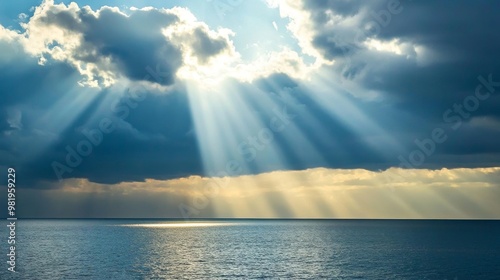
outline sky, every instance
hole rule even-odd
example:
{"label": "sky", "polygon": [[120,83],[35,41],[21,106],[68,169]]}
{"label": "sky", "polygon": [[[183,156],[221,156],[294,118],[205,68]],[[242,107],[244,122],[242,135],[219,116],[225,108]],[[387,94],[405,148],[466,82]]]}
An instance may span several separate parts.
{"label": "sky", "polygon": [[[289,0],[111,1],[40,1],[0,2],[0,169],[5,179],[9,166],[16,169],[18,217],[49,218],[339,218],[500,219],[500,109],[500,39],[498,35],[500,2],[492,1],[410,1],[384,0],[362,1],[335,0],[323,1]],[[6,179],[2,181],[1,201],[6,201]]]}

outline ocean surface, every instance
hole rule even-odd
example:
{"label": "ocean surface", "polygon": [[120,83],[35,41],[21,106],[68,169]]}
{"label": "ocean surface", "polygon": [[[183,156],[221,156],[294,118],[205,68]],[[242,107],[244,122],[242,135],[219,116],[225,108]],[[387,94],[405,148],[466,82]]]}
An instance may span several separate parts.
{"label": "ocean surface", "polygon": [[4,259],[0,279],[231,279],[235,278],[248,279],[500,279],[500,221],[427,221],[371,220],[214,220],[192,221],[152,220],[18,220],[16,231],[16,275],[7,271],[7,231],[3,221],[1,244]]}

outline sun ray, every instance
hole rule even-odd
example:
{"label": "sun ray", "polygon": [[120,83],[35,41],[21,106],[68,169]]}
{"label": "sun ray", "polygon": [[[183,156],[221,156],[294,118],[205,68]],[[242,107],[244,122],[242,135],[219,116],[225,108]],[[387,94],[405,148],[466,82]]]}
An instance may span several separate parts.
{"label": "sun ray", "polygon": [[41,154],[51,145],[60,140],[59,137],[67,130],[71,128],[78,119],[99,97],[99,93],[94,90],[75,85],[72,89],[58,99],[33,125],[35,129],[43,130],[45,135],[44,140],[39,141],[36,145],[30,146],[26,152],[28,161],[32,160]]}
{"label": "sun ray", "polygon": [[357,105],[344,95],[344,90],[323,74],[318,74],[311,82],[304,85],[310,93],[310,97],[327,113],[333,118],[340,121],[353,132],[368,146],[375,152],[387,159],[394,157],[395,152],[400,153],[405,151],[402,145],[396,139],[392,137],[390,133],[373,120],[373,117],[368,115],[360,109]]}

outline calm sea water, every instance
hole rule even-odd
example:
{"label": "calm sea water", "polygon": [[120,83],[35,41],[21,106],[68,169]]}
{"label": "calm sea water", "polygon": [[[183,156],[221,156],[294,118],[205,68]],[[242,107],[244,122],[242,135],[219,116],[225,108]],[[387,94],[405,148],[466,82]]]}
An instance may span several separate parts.
{"label": "calm sea water", "polygon": [[4,258],[0,279],[229,279],[233,278],[252,279],[270,278],[293,279],[500,279],[500,221],[367,221],[363,220],[323,221],[256,221],[242,220],[180,221],[140,220],[19,220],[17,230],[17,273],[15,278],[7,270],[7,232],[2,230],[1,246]]}

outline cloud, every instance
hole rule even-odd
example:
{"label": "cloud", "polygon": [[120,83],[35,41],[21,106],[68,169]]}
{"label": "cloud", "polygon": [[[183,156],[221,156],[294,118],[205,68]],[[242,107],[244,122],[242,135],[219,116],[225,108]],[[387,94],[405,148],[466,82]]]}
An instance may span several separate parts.
{"label": "cloud", "polygon": [[[68,179],[60,182],[57,189],[47,190],[26,190],[22,197],[27,202],[20,215],[24,217],[96,217],[104,213],[113,217],[183,217],[180,209],[189,210],[192,218],[201,217],[251,217],[268,218],[277,217],[306,218],[446,218],[500,218],[500,209],[495,199],[500,192],[500,168],[452,169],[429,170],[425,169],[401,169],[393,168],[380,172],[375,172],[362,169],[335,169],[317,168],[299,171],[279,171],[255,175],[248,175],[229,178],[193,176],[169,180],[157,180],[149,179],[144,182],[127,182],[116,184],[104,184],[92,183],[85,179]],[[34,200],[35,194],[45,199]]]}
{"label": "cloud", "polygon": [[498,26],[500,22],[494,11],[499,8],[499,3],[488,1],[476,1],[473,6],[468,2],[441,1],[437,2],[419,2],[392,0],[377,0],[366,2],[340,1],[275,1],[282,15],[290,19],[289,29],[295,36],[299,42],[303,52],[314,55],[320,61],[334,61],[331,74],[354,82],[369,90],[392,95],[389,97],[403,103],[428,103],[430,98],[438,96],[449,101],[458,94],[473,90],[474,84],[477,76],[491,74],[495,77],[500,77],[499,67],[500,61],[495,52],[500,46],[500,39],[491,31],[493,26]]}
{"label": "cloud", "polygon": [[235,78],[242,81],[248,82],[277,73],[284,73],[298,79],[317,68],[318,64],[309,64],[296,52],[287,47],[266,54],[254,61],[244,61],[233,45],[232,38],[236,33],[227,28],[210,29],[207,24],[201,22],[186,8],[175,7],[170,9],[160,9],[151,7],[123,9],[105,6],[95,10],[87,6],[80,7],[75,2],[56,4],[51,0],[46,0],[35,8],[33,16],[21,24],[23,33],[18,34],[9,30],[17,39],[29,54],[38,57],[40,64],[46,64],[54,60],[70,64],[83,76],[80,85],[96,87],[109,87],[123,78],[130,81],[149,82],[162,86],[171,86],[177,78],[208,84],[217,83],[226,78]]}
{"label": "cloud", "polygon": [[88,6],[80,8],[74,1],[68,5],[62,4],[54,4],[54,1],[47,0],[37,7],[28,22],[21,24],[25,31],[23,41],[27,52],[40,57],[40,63],[45,64],[48,58],[69,63],[77,69],[85,77],[81,84],[93,86],[110,86],[122,77],[134,81],[152,81],[161,85],[173,85],[178,70],[186,63],[186,58],[190,53],[196,57],[199,64],[204,64],[212,58],[224,52],[230,52],[232,45],[226,31],[210,31],[206,25],[200,22],[187,10],[182,8],[164,9],[144,8],[140,9],[132,8],[127,14],[119,9],[105,6],[95,11]]}

